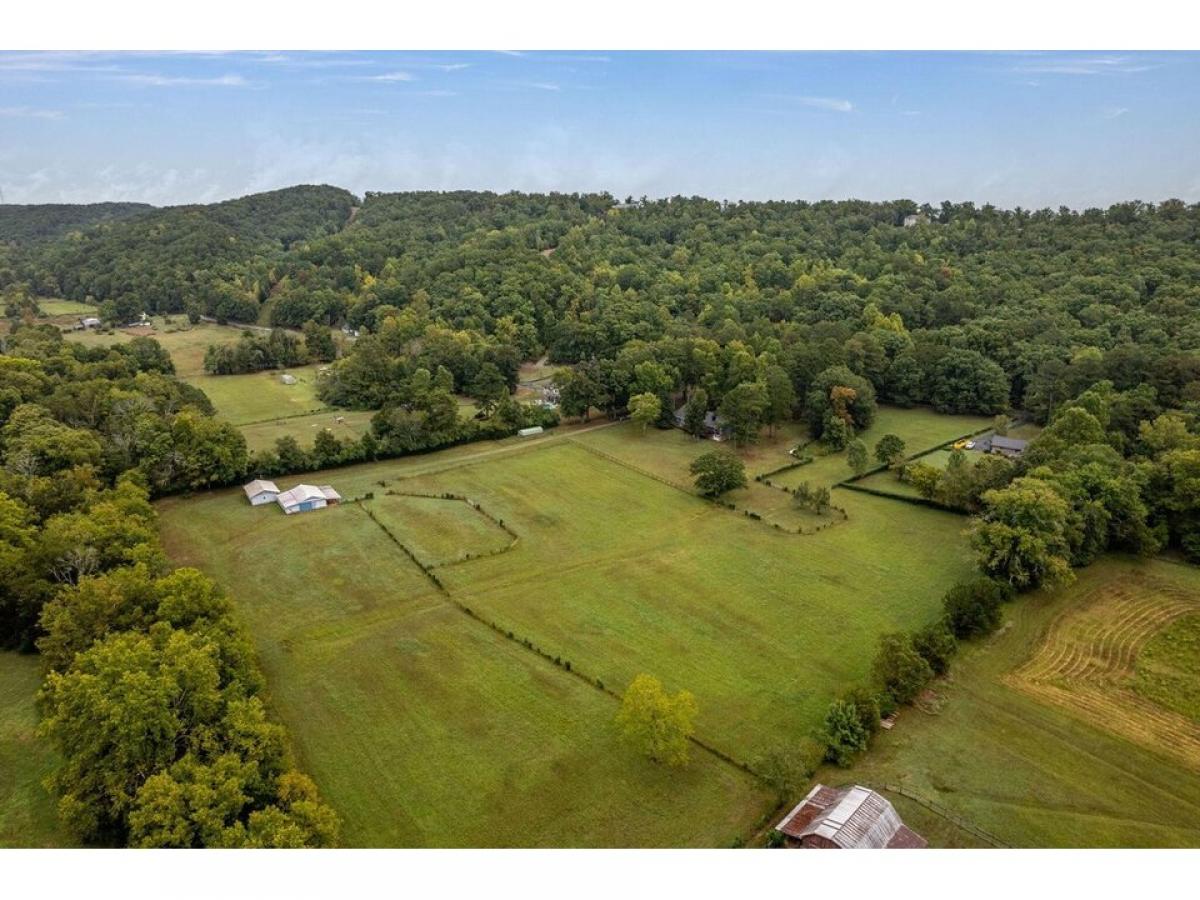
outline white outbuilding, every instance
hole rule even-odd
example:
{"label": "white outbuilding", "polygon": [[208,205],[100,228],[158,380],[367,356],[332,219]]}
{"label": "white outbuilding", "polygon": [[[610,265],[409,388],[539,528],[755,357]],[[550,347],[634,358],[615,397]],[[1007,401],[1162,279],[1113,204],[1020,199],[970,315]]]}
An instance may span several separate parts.
{"label": "white outbuilding", "polygon": [[340,495],[331,485],[317,486],[305,484],[300,484],[288,491],[278,494],[276,501],[286,514],[322,509],[329,505],[339,503],[342,499]]}
{"label": "white outbuilding", "polygon": [[275,501],[280,493],[279,489],[273,481],[256,479],[245,485],[243,489],[250,503],[254,506],[262,505]]}

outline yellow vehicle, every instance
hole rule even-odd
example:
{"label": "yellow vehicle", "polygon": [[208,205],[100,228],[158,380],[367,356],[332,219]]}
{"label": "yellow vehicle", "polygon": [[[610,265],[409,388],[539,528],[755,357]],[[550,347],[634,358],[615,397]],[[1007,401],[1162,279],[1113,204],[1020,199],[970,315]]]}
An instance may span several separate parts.
{"label": "yellow vehicle", "polygon": [[953,449],[959,450],[966,449],[969,442],[968,439],[962,439],[957,441],[952,445]]}

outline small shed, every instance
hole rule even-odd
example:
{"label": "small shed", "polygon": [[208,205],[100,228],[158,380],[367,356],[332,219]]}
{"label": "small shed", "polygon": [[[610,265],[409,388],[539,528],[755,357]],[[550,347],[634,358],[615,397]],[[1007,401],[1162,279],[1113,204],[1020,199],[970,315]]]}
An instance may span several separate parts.
{"label": "small shed", "polygon": [[265,504],[275,501],[280,492],[274,481],[255,479],[242,487],[251,505],[256,506]]}
{"label": "small shed", "polygon": [[776,827],[789,847],[808,849],[916,849],[927,847],[927,841],[904,824],[889,801],[874,790],[858,785],[838,789],[817,784],[804,799],[785,816]]}
{"label": "small shed", "polygon": [[528,437],[542,434],[544,430],[542,426],[532,426],[534,427],[523,428],[517,431],[518,436],[523,437]]}
{"label": "small shed", "polygon": [[83,329],[96,328],[101,327],[102,321],[97,317],[84,317],[79,320]]}
{"label": "small shed", "polygon": [[281,382],[286,385],[292,385],[297,383],[296,377],[288,373],[283,373],[280,377]]}

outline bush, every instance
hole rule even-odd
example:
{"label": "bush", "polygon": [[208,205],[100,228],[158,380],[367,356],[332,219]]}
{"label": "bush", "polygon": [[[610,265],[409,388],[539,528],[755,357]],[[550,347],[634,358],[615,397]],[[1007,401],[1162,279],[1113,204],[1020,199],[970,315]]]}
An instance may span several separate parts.
{"label": "bush", "polygon": [[957,648],[957,640],[943,619],[915,633],[912,638],[913,647],[929,665],[935,675],[944,675],[949,669],[951,660]]}
{"label": "bush", "polygon": [[803,790],[825,756],[825,747],[810,739],[803,739],[798,743],[790,742],[770,750],[755,761],[754,769],[781,798],[793,797]]}
{"label": "bush", "polygon": [[957,639],[967,639],[992,633],[999,625],[1001,619],[1000,604],[1011,599],[1015,592],[1009,585],[981,576],[954,585],[943,598],[946,625]]}
{"label": "bush", "polygon": [[882,687],[900,704],[911,703],[935,674],[928,662],[917,652],[909,635],[899,632],[881,636],[873,668],[873,674]]}
{"label": "bush", "polygon": [[867,748],[870,735],[862,723],[860,714],[855,705],[839,698],[832,703],[827,713],[820,731],[820,738],[825,746],[825,759],[841,767],[849,766],[855,756]]}

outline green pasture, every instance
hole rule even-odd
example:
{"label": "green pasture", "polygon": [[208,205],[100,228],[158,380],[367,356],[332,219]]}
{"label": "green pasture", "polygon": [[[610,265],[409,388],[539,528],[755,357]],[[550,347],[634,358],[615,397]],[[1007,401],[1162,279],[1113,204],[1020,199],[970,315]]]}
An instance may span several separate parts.
{"label": "green pasture", "polygon": [[[1092,594],[1119,590],[1126,600],[1111,604],[1114,611],[1138,599],[1139,584],[1149,591],[1167,589],[1194,596],[1200,591],[1200,570],[1164,561],[1146,561],[1113,557],[1079,571],[1076,584],[1055,594],[1042,593],[1021,597],[1005,608],[1005,626],[991,639],[962,646],[948,678],[935,686],[936,700],[925,709],[905,708],[892,731],[880,733],[871,751],[849,770],[829,768],[817,777],[835,784],[850,782],[901,786],[997,837],[1004,844],[1020,847],[1155,847],[1200,845],[1200,760],[1189,766],[1170,753],[1124,739],[1108,728],[1107,718],[1046,703],[1013,685],[1013,673],[1037,652],[1054,622]],[[1137,660],[1138,673],[1186,666],[1184,676],[1195,679],[1195,617],[1178,619],[1147,644]],[[1103,652],[1105,640],[1094,646]]]}
{"label": "green pasture", "polygon": [[[308,416],[326,409],[316,392],[317,364],[281,370],[272,370],[236,375],[200,375],[185,377],[188,382],[204,391],[212,402],[219,416],[238,426],[263,423],[298,416]],[[283,382],[281,376],[286,373],[296,377],[296,383],[288,385]]]}
{"label": "green pasture", "polygon": [[291,417],[239,426],[246,439],[248,450],[255,451],[273,449],[277,440],[285,436],[292,436],[304,449],[312,445],[319,431],[327,429],[342,440],[358,440],[369,428],[374,411],[346,411],[329,409],[318,413]]}
{"label": "green pasture", "polygon": [[[858,435],[867,445],[874,466],[874,446],[884,434],[897,434],[906,444],[906,456],[912,456],[988,427],[992,418],[977,416],[954,416],[937,413],[927,408],[902,408],[881,406],[871,427]],[[807,449],[815,455],[813,462],[772,477],[771,481],[792,489],[806,481],[815,486],[830,486],[853,476],[844,451],[817,456],[821,449],[820,445],[812,445]]]}
{"label": "green pasture", "polygon": [[364,504],[380,523],[426,565],[439,566],[486,554],[503,551],[513,543],[513,539],[502,527],[466,501],[439,497],[392,495],[376,495]]}
{"label": "green pasture", "polygon": [[[289,518],[273,507],[254,509],[229,491],[161,504],[164,538],[173,560],[201,566],[227,583],[253,635],[270,685],[272,709],[288,724],[299,759],[344,819],[344,843],[351,846],[725,846],[755,830],[772,801],[750,776],[698,750],[690,767],[679,772],[652,764],[618,742],[611,722],[618,705],[613,698],[472,619],[444,599],[361,508],[349,505]],[[388,474],[398,466],[369,466],[372,475]],[[353,490],[343,478],[334,484]]]}
{"label": "green pasture", "polygon": [[97,310],[97,305],[63,299],[38,299],[38,306],[43,316],[49,317],[72,316],[77,316],[81,317],[95,315]]}
{"label": "green pasture", "polygon": [[42,783],[51,772],[55,761],[54,751],[36,734],[37,715],[34,698],[41,684],[41,664],[38,657],[0,651],[0,848],[28,847],[39,848],[68,846],[68,840],[58,826],[55,801]]}

